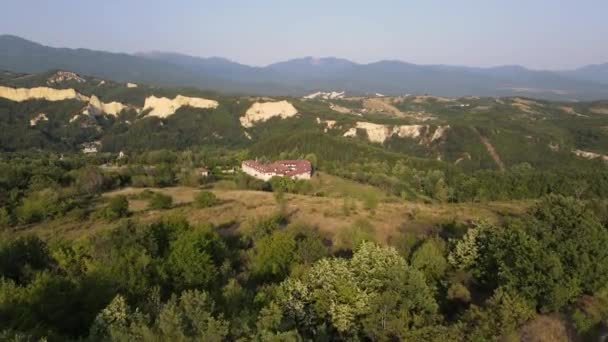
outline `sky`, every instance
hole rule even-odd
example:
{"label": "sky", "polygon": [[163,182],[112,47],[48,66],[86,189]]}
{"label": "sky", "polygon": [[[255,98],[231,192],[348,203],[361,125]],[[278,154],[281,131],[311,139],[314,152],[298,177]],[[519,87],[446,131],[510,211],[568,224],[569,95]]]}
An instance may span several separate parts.
{"label": "sky", "polygon": [[420,64],[444,64],[474,66],[521,65],[534,69],[569,69],[584,65],[608,62],[608,0],[310,0],[40,0],[3,0],[0,9],[0,34],[12,34],[50,46],[95,49],[115,52],[168,51],[204,57],[221,56],[241,63],[260,66],[299,57],[310,56],[320,57],[333,56],[364,63],[390,59]]}

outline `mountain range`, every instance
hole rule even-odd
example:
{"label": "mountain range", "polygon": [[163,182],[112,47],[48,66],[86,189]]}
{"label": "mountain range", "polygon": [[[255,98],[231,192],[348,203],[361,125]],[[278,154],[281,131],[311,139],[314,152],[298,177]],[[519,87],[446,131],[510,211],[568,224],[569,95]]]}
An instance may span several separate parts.
{"label": "mountain range", "polygon": [[50,47],[12,35],[0,35],[0,69],[21,72],[36,73],[56,69],[62,69],[119,81],[143,82],[163,86],[188,86],[221,92],[257,95],[286,95],[301,96],[312,92],[338,90],[356,94],[372,94],[379,93],[387,95],[416,94],[430,94],[442,96],[524,96],[548,99],[569,100],[589,100],[608,99],[608,64],[591,65],[568,71],[541,71],[527,69],[521,66],[506,66],[483,68],[443,65],[421,65],[392,60],[387,60],[366,64],[361,64],[335,57],[321,58],[307,57],[276,63],[263,67],[249,66],[218,57],[204,58],[168,52],[150,52],[131,54],[79,49]]}

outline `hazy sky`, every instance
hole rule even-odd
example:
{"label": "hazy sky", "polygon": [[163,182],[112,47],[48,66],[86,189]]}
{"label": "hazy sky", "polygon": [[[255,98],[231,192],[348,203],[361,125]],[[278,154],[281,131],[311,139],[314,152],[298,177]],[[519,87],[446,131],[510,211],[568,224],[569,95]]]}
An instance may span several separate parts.
{"label": "hazy sky", "polygon": [[120,52],[130,52],[157,50],[178,52],[199,56],[223,56],[242,63],[260,65],[302,56],[337,56],[360,62],[395,59],[421,64],[452,64],[478,66],[518,64],[537,69],[565,69],[587,64],[608,62],[608,0],[298,0],[102,0],[2,0],[0,6],[0,33],[15,34],[50,46],[79,47]]}

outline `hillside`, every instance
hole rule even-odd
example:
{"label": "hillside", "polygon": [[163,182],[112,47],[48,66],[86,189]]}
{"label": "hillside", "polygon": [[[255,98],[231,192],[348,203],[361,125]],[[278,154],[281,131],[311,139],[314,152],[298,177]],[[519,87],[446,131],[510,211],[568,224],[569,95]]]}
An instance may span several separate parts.
{"label": "hillside", "polygon": [[[252,153],[271,156],[296,149],[303,153],[315,153],[329,161],[348,157],[341,151],[352,150],[353,156],[370,156],[381,151],[383,158],[399,158],[405,155],[439,161],[467,170],[508,168],[525,162],[540,168],[572,168],[606,158],[608,154],[608,104],[604,102],[567,103],[533,100],[521,97],[504,98],[411,96],[391,97],[355,97],[341,94],[338,98],[250,97],[227,96],[188,88],[158,88],[139,83],[118,82],[65,71],[53,71],[39,74],[3,73],[0,77],[0,125],[5,133],[0,139],[3,151],[46,149],[58,151],[77,151],[94,144],[99,152],[137,151],[163,148],[182,149],[209,145],[234,148],[251,148]],[[323,148],[326,143],[337,150]]]}
{"label": "hillside", "polygon": [[265,67],[254,67],[241,64],[222,58],[202,58],[163,52],[140,53],[133,55],[81,49],[56,48],[43,45],[14,36],[2,35],[0,39],[0,69],[32,73],[42,72],[52,69],[64,69],[108,79],[139,82],[165,86],[188,86],[229,93],[283,96],[300,96],[317,91],[344,90],[362,95],[380,93],[388,95],[419,94],[431,94],[443,96],[523,96],[559,100],[595,100],[608,98],[608,80],[603,66],[589,66],[570,72],[536,71],[517,66],[479,68],[439,65],[419,65],[397,61],[382,61],[366,64],[360,64],[338,58],[300,58],[272,64]]}

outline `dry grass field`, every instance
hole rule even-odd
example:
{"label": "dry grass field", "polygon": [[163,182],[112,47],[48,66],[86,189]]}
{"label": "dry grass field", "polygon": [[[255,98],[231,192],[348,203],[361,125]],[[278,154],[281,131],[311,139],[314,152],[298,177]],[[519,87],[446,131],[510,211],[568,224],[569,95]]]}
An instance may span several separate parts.
{"label": "dry grass field", "polygon": [[[420,235],[431,233],[438,230],[442,224],[457,222],[465,223],[481,219],[498,222],[509,216],[521,214],[530,204],[525,202],[499,202],[456,204],[430,204],[403,201],[383,194],[379,189],[330,176],[321,179],[325,183],[326,195],[322,197],[286,194],[286,210],[290,223],[303,224],[317,229],[332,240],[340,230],[353,226],[357,222],[368,222],[373,228],[375,239],[380,242],[386,242],[392,237],[405,233]],[[152,188],[151,190],[173,196],[174,204],[170,210],[151,210],[147,208],[147,201],[135,198],[144,188],[125,188],[103,194],[98,206],[103,206],[106,199],[118,195],[126,195],[129,199],[129,209],[133,214],[127,219],[143,223],[149,223],[160,219],[177,215],[184,217],[193,224],[210,224],[225,232],[238,231],[256,219],[267,217],[278,211],[278,206],[272,193],[259,191],[215,189],[211,191],[221,200],[219,204],[210,208],[197,208],[192,203],[195,195],[200,189],[187,187]],[[47,239],[63,238],[76,239],[115,227],[118,223],[92,218],[82,221],[74,219],[64,218],[60,220],[47,222],[19,230],[23,233],[35,233]],[[377,195],[378,201],[372,209],[360,196],[365,193]]]}

